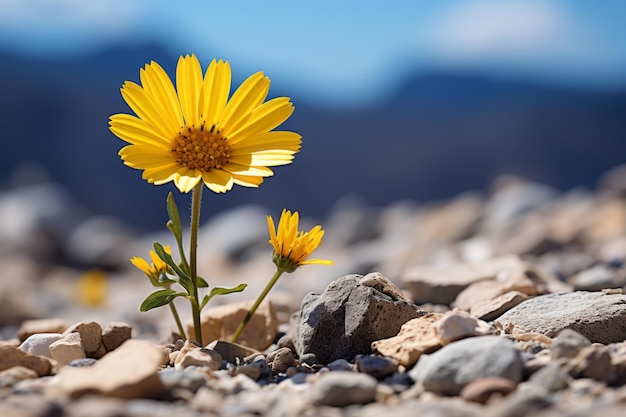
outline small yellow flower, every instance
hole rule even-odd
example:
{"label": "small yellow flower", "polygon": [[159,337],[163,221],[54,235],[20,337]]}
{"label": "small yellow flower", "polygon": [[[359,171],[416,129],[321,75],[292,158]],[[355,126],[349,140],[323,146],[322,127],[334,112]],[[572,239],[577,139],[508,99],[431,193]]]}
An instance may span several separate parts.
{"label": "small yellow flower", "polygon": [[85,306],[94,307],[102,306],[105,302],[107,297],[107,276],[104,271],[97,269],[93,269],[84,273],[77,282],[76,289],[76,295],[79,302]]}
{"label": "small yellow flower", "polygon": [[137,116],[126,114],[116,114],[110,117],[110,131],[129,144],[120,150],[119,154],[126,165],[143,171],[142,178],[158,186],[173,181],[180,192],[189,192],[201,181],[214,192],[221,193],[232,189],[234,184],[249,187],[258,187],[265,177],[273,176],[273,171],[268,167],[290,164],[301,146],[301,136],[295,132],[274,130],[292,115],[294,108],[288,97],[278,97],[265,102],[271,82],[261,71],[252,75],[229,97],[231,86],[231,68],[229,62],[212,60],[203,77],[201,64],[195,55],[186,55],[178,60],[176,72],[176,88],[161,66],[153,61],[140,70],[141,85],[128,81],[120,88],[123,98]]}
{"label": "small yellow flower", "polygon": [[277,231],[273,220],[271,216],[267,216],[268,225],[270,236],[269,243],[274,247],[273,261],[279,269],[288,272],[293,272],[301,265],[316,264],[333,265],[334,261],[317,259],[306,260],[318,247],[321,243],[322,238],[325,232],[320,225],[314,226],[309,232],[298,231],[299,215],[297,211],[292,214],[291,211],[284,209],[281,214]]}
{"label": "small yellow flower", "polygon": [[[158,256],[154,250],[150,250],[149,253],[152,263],[150,264],[144,259],[140,257],[134,257],[130,259],[131,263],[146,275],[154,286],[162,286],[159,282],[159,278],[161,274],[170,272],[168,265]],[[167,253],[171,255],[171,250],[168,244],[164,248]]]}

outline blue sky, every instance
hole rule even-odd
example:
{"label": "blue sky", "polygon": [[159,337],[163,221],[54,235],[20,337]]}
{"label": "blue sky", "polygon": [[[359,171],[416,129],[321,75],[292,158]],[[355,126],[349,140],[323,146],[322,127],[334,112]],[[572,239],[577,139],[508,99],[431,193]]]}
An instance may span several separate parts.
{"label": "blue sky", "polygon": [[196,52],[206,65],[213,56],[228,59],[239,73],[249,73],[262,70],[287,88],[298,88],[314,100],[350,103],[379,98],[406,74],[416,70],[442,69],[483,72],[496,75],[529,77],[546,81],[606,88],[626,84],[626,1],[618,0],[505,0],[359,1],[228,1],[216,2],[196,0],[167,1],[151,0],[0,0],[0,48],[27,55],[60,56],[93,52],[121,42],[131,45],[148,41],[157,42],[173,53]]}

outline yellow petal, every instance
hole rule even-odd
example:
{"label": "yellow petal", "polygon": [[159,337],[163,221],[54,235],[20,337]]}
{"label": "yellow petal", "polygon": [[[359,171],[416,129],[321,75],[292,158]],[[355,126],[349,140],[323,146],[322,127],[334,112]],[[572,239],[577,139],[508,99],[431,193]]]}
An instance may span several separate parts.
{"label": "yellow petal", "polygon": [[202,178],[202,172],[195,170],[188,170],[194,173],[188,173],[185,175],[181,175],[177,177],[174,181],[177,187],[181,192],[186,193],[190,191],[199,183]]}
{"label": "yellow petal", "polygon": [[132,144],[142,144],[154,146],[163,149],[171,149],[170,138],[165,138],[161,136],[156,132],[143,120],[133,116],[125,114],[117,114],[110,117],[110,130],[121,139]]}
{"label": "yellow petal", "polygon": [[229,62],[217,61],[213,60],[209,66],[204,77],[200,105],[200,111],[209,128],[217,124],[227,103],[230,92],[231,84],[231,68]]}
{"label": "yellow petal", "polygon": [[289,118],[293,112],[294,108],[288,97],[278,97],[263,104],[257,107],[251,112],[250,116],[242,127],[236,131],[229,134],[228,136],[231,146],[250,135],[267,132],[277,127]]}
{"label": "yellow petal", "polygon": [[169,124],[162,117],[158,109],[153,103],[151,99],[140,86],[132,82],[126,81],[122,87],[121,92],[124,99],[134,112],[143,120],[159,135],[165,138],[174,137],[180,126]]}
{"label": "yellow petal", "polygon": [[269,78],[265,77],[262,72],[257,72],[244,81],[241,85],[235,92],[227,104],[219,121],[219,127],[227,138],[230,133],[239,129],[250,115],[253,109],[263,102],[269,91],[270,82]]}
{"label": "yellow petal", "polygon": [[141,83],[146,93],[152,97],[152,101],[159,112],[161,117],[167,120],[168,125],[173,125],[182,127],[184,123],[180,106],[179,100],[171,80],[163,68],[153,60],[149,65],[146,65],[145,69],[140,69],[140,75]]}
{"label": "yellow petal", "polygon": [[217,193],[223,193],[232,189],[234,182],[233,178],[231,174],[220,170],[211,170],[211,171],[203,173],[202,178],[206,186],[213,191]]}
{"label": "yellow petal", "polygon": [[301,147],[301,136],[295,132],[283,131],[270,131],[249,136],[232,146],[233,154],[261,151],[265,150],[282,149],[286,150],[299,151]]}
{"label": "yellow petal", "polygon": [[251,176],[235,174],[232,174],[233,179],[235,184],[242,186],[248,187],[252,187],[256,188],[263,183],[263,177],[259,176]]}
{"label": "yellow petal", "polygon": [[185,122],[187,126],[194,125],[199,128],[199,107],[200,95],[202,87],[202,70],[199,62],[195,55],[180,57],[177,65],[176,74],[176,84]]}

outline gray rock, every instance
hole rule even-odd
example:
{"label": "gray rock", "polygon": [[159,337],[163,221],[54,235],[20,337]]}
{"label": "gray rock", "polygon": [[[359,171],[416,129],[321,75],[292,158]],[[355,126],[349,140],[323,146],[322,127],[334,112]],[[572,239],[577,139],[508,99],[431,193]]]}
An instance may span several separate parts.
{"label": "gray rock", "polygon": [[538,388],[540,391],[551,392],[555,392],[563,390],[567,388],[572,380],[572,378],[562,367],[555,363],[551,363],[536,371],[529,379],[529,384],[534,387]]}
{"label": "gray rock", "polygon": [[514,347],[512,342],[504,338],[496,336],[481,336],[458,341],[448,345],[430,355],[423,355],[409,374],[415,381],[422,384],[426,390],[445,395],[458,395],[467,384],[479,378],[491,376],[506,378],[517,384],[522,379],[523,363],[519,353]]}
{"label": "gray rock", "polygon": [[334,361],[327,364],[326,367],[334,371],[350,371],[354,370],[354,366],[344,359],[338,359]]}
{"label": "gray rock", "polygon": [[82,358],[80,359],[76,359],[72,361],[68,364],[68,366],[73,367],[88,367],[92,366],[97,363],[97,360],[92,358]]}
{"label": "gray rock", "polygon": [[197,367],[188,367],[183,370],[172,368],[166,368],[159,372],[159,378],[161,382],[167,390],[184,389],[194,393],[198,391],[200,387],[205,386],[207,379],[206,373],[201,370]]}
{"label": "gray rock", "polygon": [[397,335],[403,324],[409,320],[427,314],[420,307],[393,297],[374,288],[360,283],[362,275],[347,275],[331,283],[321,295],[309,294],[303,299],[301,311],[293,317],[289,335],[293,340],[298,354],[314,353],[322,364],[341,358],[352,359],[356,354],[371,354],[371,342]]}
{"label": "gray rock", "polygon": [[317,405],[323,405],[337,407],[344,407],[356,404],[366,404],[375,401],[377,380],[371,376],[365,374],[341,371],[325,373],[324,375],[311,386],[311,394],[313,403]]}
{"label": "gray rock", "polygon": [[394,374],[398,368],[397,364],[392,360],[386,357],[376,356],[362,356],[356,362],[358,371],[364,373],[368,374],[376,378],[381,379]]}
{"label": "gray rock", "polygon": [[616,271],[609,268],[603,265],[598,265],[580,272],[569,279],[569,284],[572,285],[575,291],[599,291],[608,288],[619,288],[623,287],[625,283],[623,278],[617,276]]}
{"label": "gray rock", "polygon": [[529,299],[516,306],[496,320],[506,328],[511,325],[517,331],[525,333],[530,332],[537,332],[553,338],[564,329],[569,328],[587,337],[590,341],[605,344],[626,340],[626,295],[618,294],[605,294],[601,292],[574,292],[570,293],[544,295]]}
{"label": "gray rock", "polygon": [[552,344],[550,353],[553,359],[564,358],[574,358],[582,348],[591,345],[591,343],[586,337],[575,331],[570,329],[564,329],[557,335]]}

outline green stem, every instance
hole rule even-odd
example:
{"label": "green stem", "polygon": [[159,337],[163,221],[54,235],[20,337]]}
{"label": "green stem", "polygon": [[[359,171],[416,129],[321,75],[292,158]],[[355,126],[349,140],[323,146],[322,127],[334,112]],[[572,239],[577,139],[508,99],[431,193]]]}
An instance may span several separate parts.
{"label": "green stem", "polygon": [[169,305],[174,318],[177,325],[180,336],[185,340],[187,339],[186,335],[176,308],[173,302],[170,302]]}
{"label": "green stem", "polygon": [[275,284],[281,275],[285,271],[277,268],[277,269],[273,276],[268,283],[251,308],[247,313],[243,320],[232,337],[230,342],[235,343],[243,331],[245,327],[252,317],[261,303]]}
{"label": "green stem", "polygon": [[197,275],[197,250],[198,232],[200,220],[200,209],[203,189],[204,185],[201,180],[194,188],[192,192],[191,220],[190,231],[190,275],[193,286],[193,293],[190,300],[192,308],[192,312],[194,324],[195,338],[198,343],[202,344],[202,332],[200,318],[200,313],[198,296]]}

